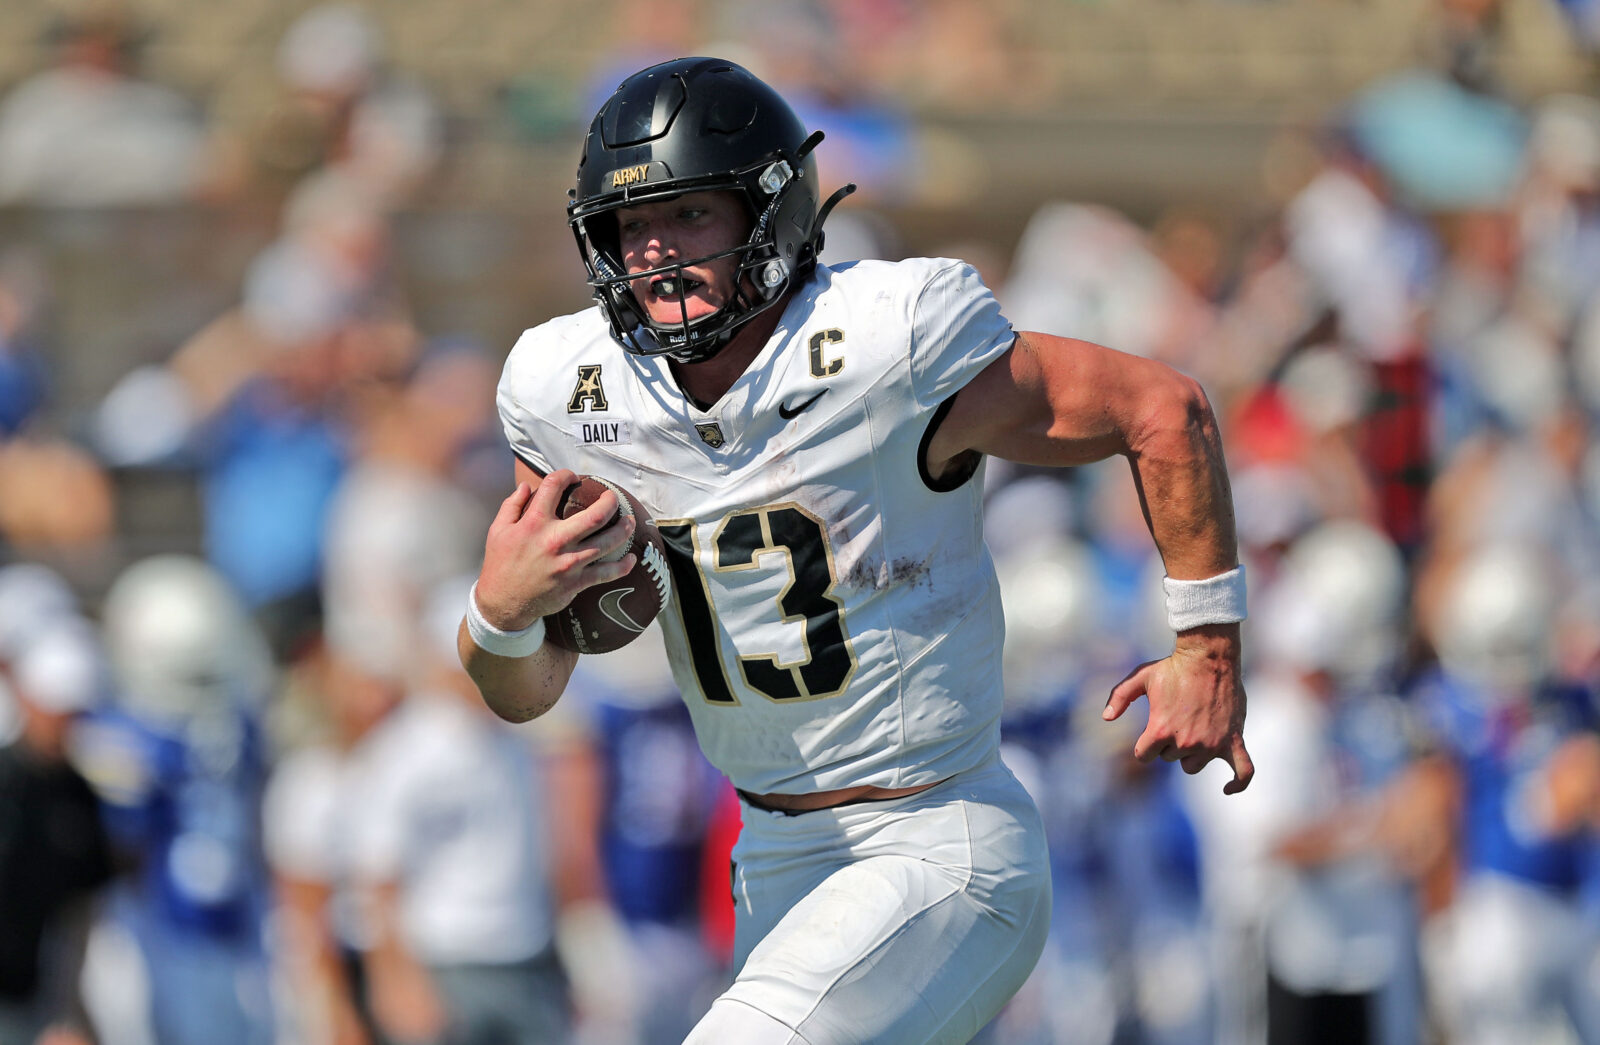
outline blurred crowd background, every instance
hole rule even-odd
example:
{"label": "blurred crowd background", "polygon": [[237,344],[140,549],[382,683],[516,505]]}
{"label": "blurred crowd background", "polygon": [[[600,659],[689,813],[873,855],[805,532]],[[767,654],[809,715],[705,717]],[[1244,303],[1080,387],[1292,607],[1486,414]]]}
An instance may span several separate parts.
{"label": "blurred crowd background", "polygon": [[1129,757],[1139,723],[1102,724],[1104,695],[1135,663],[1168,651],[1155,560],[1124,463],[1050,473],[990,464],[990,546],[1003,577],[1008,622],[1006,756],[1045,811],[1056,873],[1055,927],[1036,976],[983,1037],[987,1044],[1600,1043],[1600,4],[1590,0],[588,0],[314,3],[309,0],[8,0],[0,29],[0,808],[0,1043],[71,1045],[90,1026],[105,1045],[676,1043],[728,977],[727,861],[738,805],[698,753],[656,635],[585,664],[553,715],[515,730],[490,718],[455,663],[453,631],[511,466],[491,402],[501,360],[522,328],[588,303],[562,210],[587,118],[620,77],[656,59],[708,52],[743,60],[824,131],[823,179],[862,188],[831,220],[824,261],[947,254],[978,264],[1014,323],[1161,358],[1203,380],[1223,425],[1253,612],[1246,627],[1253,787],[1224,801],[1218,766],[1194,778]]}

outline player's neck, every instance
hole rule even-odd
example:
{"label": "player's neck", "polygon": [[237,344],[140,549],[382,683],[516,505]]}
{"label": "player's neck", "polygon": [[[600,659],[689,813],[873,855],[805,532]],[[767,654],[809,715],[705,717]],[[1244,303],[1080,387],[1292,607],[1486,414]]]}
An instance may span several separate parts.
{"label": "player's neck", "polygon": [[780,302],[741,328],[727,345],[710,359],[702,362],[689,364],[671,361],[671,370],[681,391],[701,409],[709,408],[721,399],[766,346],[781,317],[785,302]]}

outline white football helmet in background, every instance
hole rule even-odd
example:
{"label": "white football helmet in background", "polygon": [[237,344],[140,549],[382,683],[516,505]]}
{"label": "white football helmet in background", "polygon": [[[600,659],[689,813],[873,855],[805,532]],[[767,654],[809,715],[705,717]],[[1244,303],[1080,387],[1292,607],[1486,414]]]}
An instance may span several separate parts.
{"label": "white football helmet in background", "polygon": [[1392,667],[1402,650],[1408,578],[1402,556],[1391,538],[1374,527],[1353,519],[1335,519],[1318,524],[1295,541],[1286,554],[1277,576],[1252,611],[1252,635],[1261,644],[1260,655],[1268,662],[1285,663],[1304,670],[1323,671],[1343,680],[1371,678]]}
{"label": "white football helmet in background", "polygon": [[1469,552],[1452,570],[1430,628],[1440,661],[1448,672],[1484,686],[1502,697],[1526,695],[1549,671],[1552,661],[1552,635],[1557,602],[1548,561],[1534,548],[1523,543],[1497,542]]}
{"label": "white football helmet in background", "polygon": [[102,610],[106,641],[125,707],[132,714],[161,721],[182,721],[206,712],[265,700],[273,685],[274,667],[269,646],[241,600],[220,573],[199,558],[165,553],[136,562],[120,574],[107,593]]}
{"label": "white football helmet in background", "polygon": [[1062,696],[1062,688],[1083,675],[1086,645],[1095,641],[1095,612],[1101,601],[1100,583],[1091,551],[1080,541],[1063,533],[1031,544],[1026,555],[1010,555],[997,564],[1006,629],[1003,657],[1007,702],[1025,706],[1049,702]]}

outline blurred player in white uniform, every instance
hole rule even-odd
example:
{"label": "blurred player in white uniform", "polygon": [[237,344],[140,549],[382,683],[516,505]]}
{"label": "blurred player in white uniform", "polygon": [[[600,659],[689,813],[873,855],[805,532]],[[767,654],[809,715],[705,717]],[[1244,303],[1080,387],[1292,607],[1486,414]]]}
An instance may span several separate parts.
{"label": "blurred player in white uniform", "polygon": [[543,641],[539,621],[584,587],[623,576],[634,557],[603,564],[634,524],[602,526],[615,507],[612,495],[562,521],[555,507],[573,472],[599,474],[630,488],[651,510],[669,546],[674,597],[661,618],[672,667],[709,760],[738,787],[745,806],[733,881],[738,917],[734,982],[689,1035],[688,1042],[966,1042],[1027,978],[1049,926],[1049,873],[1038,812],[998,755],[1003,618],[980,518],[984,455],[1063,467],[1122,453],[1132,463],[1172,585],[1177,651],[1138,669],[1112,692],[1107,718],[1148,693],[1152,715],[1136,753],[1179,761],[1192,773],[1216,757],[1233,766],[1232,791],[1249,784],[1237,626],[1244,613],[1230,496],[1214,419],[1199,387],[1165,366],[1079,341],[1013,331],[971,266],[943,259],[820,265],[821,223],[848,188],[821,202],[811,136],[776,92],[735,64],[703,57],[664,63],[631,76],[601,108],[588,134],[568,215],[600,307],[528,330],[511,353],[499,387],[500,414],[517,459],[518,484],[490,526],[483,567],[460,635],[463,660],[490,706],[512,720],[542,715],[561,694],[577,657]]}

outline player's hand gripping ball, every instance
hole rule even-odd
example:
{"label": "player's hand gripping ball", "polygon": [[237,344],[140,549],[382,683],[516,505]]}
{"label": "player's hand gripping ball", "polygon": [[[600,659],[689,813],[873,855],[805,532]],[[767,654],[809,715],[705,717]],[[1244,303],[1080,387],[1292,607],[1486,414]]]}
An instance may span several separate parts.
{"label": "player's hand gripping ball", "polygon": [[548,641],[579,654],[595,654],[613,651],[636,639],[665,606],[670,594],[670,581],[663,540],[647,509],[633,495],[615,483],[595,476],[583,475],[564,492],[556,510],[563,519],[595,502],[607,488],[617,495],[620,509],[608,526],[624,516],[632,516],[637,524],[631,540],[600,561],[615,561],[631,551],[637,555],[636,564],[630,572],[615,581],[595,585],[580,591],[566,608],[545,617]]}

